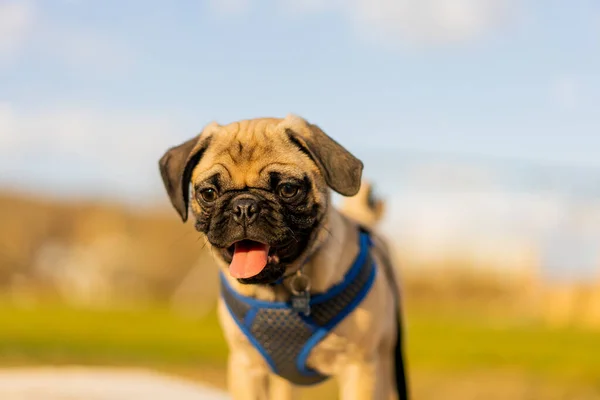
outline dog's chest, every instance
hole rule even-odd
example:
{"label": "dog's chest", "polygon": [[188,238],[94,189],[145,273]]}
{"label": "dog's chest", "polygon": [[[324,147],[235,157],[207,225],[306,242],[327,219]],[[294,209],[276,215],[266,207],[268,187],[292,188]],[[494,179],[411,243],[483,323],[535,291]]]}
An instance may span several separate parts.
{"label": "dog's chest", "polygon": [[[380,338],[380,330],[373,320],[373,313],[364,308],[356,309],[356,310],[343,321],[332,331],[316,346],[312,350],[308,360],[308,365],[326,375],[337,375],[339,371],[349,364],[367,358]],[[372,300],[367,296],[366,302],[368,303]]]}

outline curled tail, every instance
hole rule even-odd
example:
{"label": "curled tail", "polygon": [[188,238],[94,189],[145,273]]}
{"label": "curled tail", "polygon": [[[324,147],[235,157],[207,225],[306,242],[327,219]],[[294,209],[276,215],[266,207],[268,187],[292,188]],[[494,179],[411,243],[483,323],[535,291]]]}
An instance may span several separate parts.
{"label": "curled tail", "polygon": [[343,214],[364,226],[371,229],[375,227],[382,218],[385,210],[385,201],[374,194],[373,186],[369,181],[363,180],[362,184],[358,193],[352,197],[345,198],[340,210]]}

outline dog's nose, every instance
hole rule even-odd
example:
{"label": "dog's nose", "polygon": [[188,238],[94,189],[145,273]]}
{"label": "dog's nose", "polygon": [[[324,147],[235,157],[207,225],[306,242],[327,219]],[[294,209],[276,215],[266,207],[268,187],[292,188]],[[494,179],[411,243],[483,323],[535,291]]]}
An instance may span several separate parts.
{"label": "dog's nose", "polygon": [[257,200],[250,198],[246,197],[242,197],[234,200],[232,205],[233,213],[233,218],[236,223],[243,225],[248,225],[252,223],[257,219],[259,212],[259,208]]}

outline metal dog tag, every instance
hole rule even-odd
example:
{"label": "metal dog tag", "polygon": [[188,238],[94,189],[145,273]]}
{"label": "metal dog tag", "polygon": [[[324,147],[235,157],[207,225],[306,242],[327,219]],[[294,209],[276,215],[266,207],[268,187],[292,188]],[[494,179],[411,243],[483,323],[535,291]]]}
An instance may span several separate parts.
{"label": "metal dog tag", "polygon": [[310,293],[307,291],[297,294],[293,294],[291,298],[292,305],[293,311],[304,314],[305,316],[309,316],[311,311],[310,306]]}
{"label": "metal dog tag", "polygon": [[301,271],[298,271],[297,275],[293,277],[292,281],[290,283],[292,294],[291,299],[292,309],[296,312],[304,314],[305,316],[309,316],[311,311],[310,304],[310,280],[307,276],[302,274]]}

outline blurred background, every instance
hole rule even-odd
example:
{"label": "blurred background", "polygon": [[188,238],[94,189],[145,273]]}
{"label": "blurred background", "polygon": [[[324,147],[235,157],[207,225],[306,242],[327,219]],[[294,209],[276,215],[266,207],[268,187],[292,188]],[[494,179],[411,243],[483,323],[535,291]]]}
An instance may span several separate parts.
{"label": "blurred background", "polygon": [[[451,0],[193,0],[168,3],[156,1],[0,0],[0,363],[1,367],[87,365],[143,367],[223,387],[226,349],[214,312],[217,276],[210,252],[191,224],[182,224],[163,191],[156,162],[166,149],[195,135],[208,123],[296,113],[317,124],[364,161],[366,175],[386,204],[381,229],[392,243],[402,275],[410,384],[416,399],[600,399],[600,43],[600,5],[597,1]],[[332,383],[305,391],[305,398],[335,398]]]}

